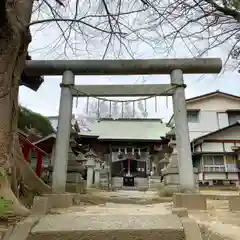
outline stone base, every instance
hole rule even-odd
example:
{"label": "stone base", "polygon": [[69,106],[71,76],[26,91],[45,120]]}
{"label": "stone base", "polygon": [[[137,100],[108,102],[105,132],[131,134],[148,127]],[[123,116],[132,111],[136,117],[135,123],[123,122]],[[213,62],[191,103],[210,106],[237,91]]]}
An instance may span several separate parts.
{"label": "stone base", "polygon": [[44,196],[48,197],[50,201],[50,203],[53,209],[54,208],[67,208],[73,205],[73,199],[74,195],[69,193],[64,193],[60,194],[56,193],[51,193],[53,194],[45,194]]}
{"label": "stone base", "polygon": [[35,196],[33,202],[32,208],[31,210],[31,214],[36,215],[42,215],[46,214],[50,212],[52,205],[51,207],[51,202],[49,197],[45,196]]}
{"label": "stone base", "polygon": [[76,184],[76,193],[79,194],[85,194],[86,192],[86,181],[82,180],[77,183]]}
{"label": "stone base", "polygon": [[180,219],[175,215],[141,215],[137,214],[125,215],[93,215],[57,215],[47,216],[39,221],[32,229],[30,234],[26,240],[42,240],[63,239],[74,240],[78,239],[105,240],[137,240],[145,240],[143,239],[154,240],[158,239],[165,240],[185,240],[185,234]]}
{"label": "stone base", "polygon": [[[164,185],[166,186],[174,189],[174,191],[179,192],[181,191],[180,185],[179,174],[177,168],[170,168],[172,169],[167,169],[164,174]],[[198,176],[199,175],[195,173],[196,192],[199,192]],[[184,190],[187,191],[187,189]]]}
{"label": "stone base", "polygon": [[164,185],[179,185],[179,177],[178,173],[171,173],[164,175]]}
{"label": "stone base", "polygon": [[186,208],[190,210],[206,210],[207,208],[206,198],[204,195],[200,194],[180,193],[175,193],[173,197],[173,206],[176,208]]}

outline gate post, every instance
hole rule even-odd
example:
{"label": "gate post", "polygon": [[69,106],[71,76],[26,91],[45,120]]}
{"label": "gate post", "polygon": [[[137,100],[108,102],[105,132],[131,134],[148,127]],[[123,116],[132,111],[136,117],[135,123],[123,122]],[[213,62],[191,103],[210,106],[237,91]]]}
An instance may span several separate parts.
{"label": "gate post", "polygon": [[184,85],[183,74],[182,70],[176,69],[171,72],[171,84],[176,86],[175,90],[172,97],[173,101],[173,107],[175,127],[176,139],[176,145],[178,153],[178,163],[179,171],[180,189],[183,190],[189,190],[195,193],[196,189],[196,186],[193,169],[192,156],[190,145],[189,129],[188,127],[187,114]]}
{"label": "gate post", "polygon": [[54,192],[60,193],[65,192],[67,173],[68,158],[69,146],[70,134],[71,128],[72,110],[73,96],[72,98],[71,88],[74,84],[74,74],[70,71],[65,71],[63,74],[61,88],[61,93],[59,111],[59,115],[57,132],[56,141],[56,145],[54,161],[52,181],[52,187]]}

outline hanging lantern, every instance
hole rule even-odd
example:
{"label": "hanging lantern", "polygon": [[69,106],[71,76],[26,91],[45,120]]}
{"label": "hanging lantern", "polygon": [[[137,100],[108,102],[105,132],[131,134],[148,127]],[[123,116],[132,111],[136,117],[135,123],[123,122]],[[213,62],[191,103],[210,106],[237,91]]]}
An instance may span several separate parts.
{"label": "hanging lantern", "polygon": [[89,110],[89,97],[87,97],[86,111],[86,114],[88,114]]}
{"label": "hanging lantern", "polygon": [[135,149],[133,147],[132,149],[132,155],[136,154],[135,153]]}
{"label": "hanging lantern", "polygon": [[78,97],[76,97],[76,109],[78,106]]}
{"label": "hanging lantern", "polygon": [[109,118],[113,117],[112,116],[112,101],[109,101]]}
{"label": "hanging lantern", "polygon": [[122,102],[122,113],[121,114],[123,119],[124,115],[124,102]]}
{"label": "hanging lantern", "polygon": [[97,120],[101,119],[100,118],[100,100],[98,98],[97,107],[97,117],[98,119]]}
{"label": "hanging lantern", "polygon": [[155,113],[159,112],[158,111],[157,106],[157,96],[155,96]]}
{"label": "hanging lantern", "polygon": [[135,116],[135,102],[133,100],[133,119]]}
{"label": "hanging lantern", "polygon": [[122,159],[123,157],[123,155],[120,148],[118,150],[118,159]]}
{"label": "hanging lantern", "polygon": [[139,148],[137,153],[136,151],[136,159],[140,159],[141,157],[140,153],[140,149]]}

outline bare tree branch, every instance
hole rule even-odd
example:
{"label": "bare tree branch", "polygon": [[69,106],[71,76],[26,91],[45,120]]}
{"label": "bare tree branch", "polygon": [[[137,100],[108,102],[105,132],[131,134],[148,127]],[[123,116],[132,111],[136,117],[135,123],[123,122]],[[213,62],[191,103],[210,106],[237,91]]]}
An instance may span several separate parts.
{"label": "bare tree branch", "polygon": [[193,56],[203,56],[213,49],[224,45],[229,47],[229,54],[226,58],[232,57],[238,58],[240,51],[238,48],[239,44],[239,24],[240,14],[238,1],[214,0],[114,0],[72,0],[64,3],[64,7],[57,8],[54,3],[58,5],[55,0],[43,0],[36,3],[39,15],[34,14],[33,20],[28,26],[32,27],[38,25],[45,28],[56,25],[59,30],[59,35],[49,46],[51,46],[51,52],[63,52],[60,57],[77,56],[82,55],[83,50],[89,56],[93,56],[93,51],[97,51],[102,58],[113,57],[117,58],[129,56],[132,58],[138,57],[139,53],[138,49],[138,45],[144,44],[153,52],[160,52],[166,56],[175,54],[178,43],[182,44],[187,51],[186,54]]}

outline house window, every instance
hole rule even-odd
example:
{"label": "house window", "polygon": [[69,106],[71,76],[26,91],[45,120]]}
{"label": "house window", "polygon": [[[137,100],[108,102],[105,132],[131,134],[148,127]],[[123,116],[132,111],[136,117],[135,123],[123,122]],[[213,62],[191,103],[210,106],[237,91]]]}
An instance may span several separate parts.
{"label": "house window", "polygon": [[219,165],[223,166],[224,164],[224,157],[220,155],[206,155],[204,156],[203,157],[203,161],[204,165],[209,165],[207,166],[215,165],[219,166]]}
{"label": "house window", "polygon": [[224,157],[222,156],[213,156],[214,165],[224,165]]}
{"label": "house window", "polygon": [[199,116],[199,112],[188,112],[187,114],[187,118],[188,122],[193,123],[194,123],[198,122]]}
{"label": "house window", "polygon": [[203,163],[204,171],[207,172],[223,172],[225,171],[224,158],[223,156],[215,155],[207,155],[203,156]]}
{"label": "house window", "polygon": [[203,165],[214,165],[213,158],[213,156],[211,155],[205,155],[207,156],[203,156]]}
{"label": "house window", "polygon": [[232,112],[228,112],[228,116],[229,124],[231,125],[237,122],[238,121],[240,121],[240,111],[234,111]]}

